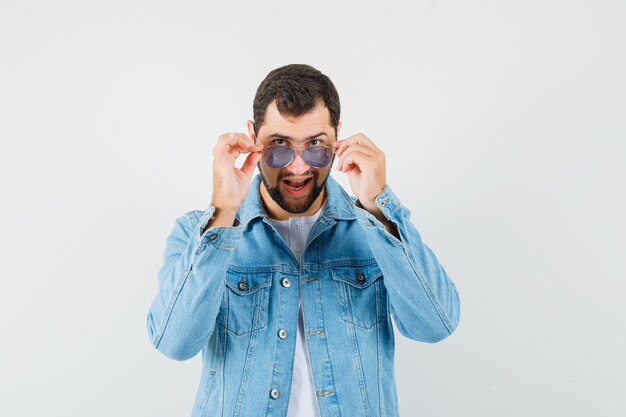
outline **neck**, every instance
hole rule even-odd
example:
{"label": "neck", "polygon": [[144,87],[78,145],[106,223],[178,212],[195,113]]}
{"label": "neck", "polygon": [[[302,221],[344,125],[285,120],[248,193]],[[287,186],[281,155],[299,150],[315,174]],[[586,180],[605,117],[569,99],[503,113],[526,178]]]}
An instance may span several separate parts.
{"label": "neck", "polygon": [[274,201],[268,193],[263,181],[259,184],[260,190],[261,200],[269,217],[274,220],[286,220],[292,217],[297,217],[310,216],[316,213],[322,206],[326,198],[326,187],[324,187],[318,196],[307,210],[301,213],[292,213],[285,210]]}

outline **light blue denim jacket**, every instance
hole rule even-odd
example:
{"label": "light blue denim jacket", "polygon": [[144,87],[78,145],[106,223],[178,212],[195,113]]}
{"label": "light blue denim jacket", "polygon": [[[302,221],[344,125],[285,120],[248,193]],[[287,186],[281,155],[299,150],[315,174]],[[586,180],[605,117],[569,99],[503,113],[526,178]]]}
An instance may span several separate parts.
{"label": "light blue denim jacket", "polygon": [[166,242],[163,265],[158,274],[159,289],[147,316],[148,335],[155,347],[171,359],[185,360],[202,351],[203,367],[192,416],[285,417],[288,407],[298,318],[298,300],[302,302],[305,332],[316,395],[321,417],[399,416],[394,374],[394,336],[391,317],[402,335],[418,341],[437,342],[451,334],[459,321],[459,298],[455,287],[433,253],[422,241],[418,232],[410,222],[409,213],[387,185],[375,203],[397,228],[401,241],[389,234],[378,220],[362,208],[329,176],[327,183],[327,205],[312,229],[300,263],[272,225],[261,203],[259,189],[260,179],[258,175],[251,181],[250,192],[239,209],[236,227],[213,227],[200,234],[215,210],[211,205],[204,211],[191,211],[178,218]]}

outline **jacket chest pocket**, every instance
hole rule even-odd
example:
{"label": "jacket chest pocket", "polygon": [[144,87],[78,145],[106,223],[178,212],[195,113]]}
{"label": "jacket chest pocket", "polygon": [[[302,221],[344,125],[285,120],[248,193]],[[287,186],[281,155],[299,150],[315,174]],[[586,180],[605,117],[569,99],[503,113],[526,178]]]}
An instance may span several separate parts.
{"label": "jacket chest pocket", "polygon": [[347,322],[363,328],[370,328],[387,316],[387,296],[383,281],[383,276],[378,265],[372,264],[365,266],[351,266],[331,267],[331,273],[336,287],[340,305],[342,319]]}
{"label": "jacket chest pocket", "polygon": [[217,323],[236,335],[242,335],[265,327],[267,318],[269,291],[272,275],[271,273],[245,273],[233,271],[227,271],[225,282],[227,289],[224,294],[220,311],[217,318]]}

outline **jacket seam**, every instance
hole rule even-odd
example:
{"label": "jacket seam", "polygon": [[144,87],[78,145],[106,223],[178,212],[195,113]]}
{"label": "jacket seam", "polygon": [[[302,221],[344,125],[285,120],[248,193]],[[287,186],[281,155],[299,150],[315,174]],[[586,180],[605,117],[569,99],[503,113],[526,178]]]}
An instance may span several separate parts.
{"label": "jacket seam", "polygon": [[452,328],[451,324],[443,311],[443,309],[439,303],[436,299],[432,290],[428,284],[423,278],[421,273],[416,266],[413,260],[407,252],[407,248],[405,246],[405,253],[409,262],[409,264],[414,271],[423,288],[430,300],[447,330],[449,334],[452,334]]}

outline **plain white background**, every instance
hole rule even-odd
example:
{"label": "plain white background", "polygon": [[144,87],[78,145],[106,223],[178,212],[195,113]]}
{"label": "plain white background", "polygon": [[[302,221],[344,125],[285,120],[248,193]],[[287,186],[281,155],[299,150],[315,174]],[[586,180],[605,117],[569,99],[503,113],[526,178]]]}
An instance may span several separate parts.
{"label": "plain white background", "polygon": [[402,416],[626,416],[626,314],[625,253],[626,171],[626,4],[622,1],[517,1],[305,2],[19,1],[0,3],[0,178],[1,183],[0,416],[184,416],[190,413],[199,377],[200,358],[178,363],[163,356],[149,344],[144,320],[155,291],[164,243],[176,217],[191,209],[204,209],[210,201],[211,150],[219,133],[245,130],[257,86],[271,69],[290,63],[309,63],[331,77],[342,99],[343,138],[362,131],[386,152],[389,183],[411,211],[413,222],[456,282],[462,301],[461,323],[455,335],[436,345],[420,344],[398,336],[395,368]]}

